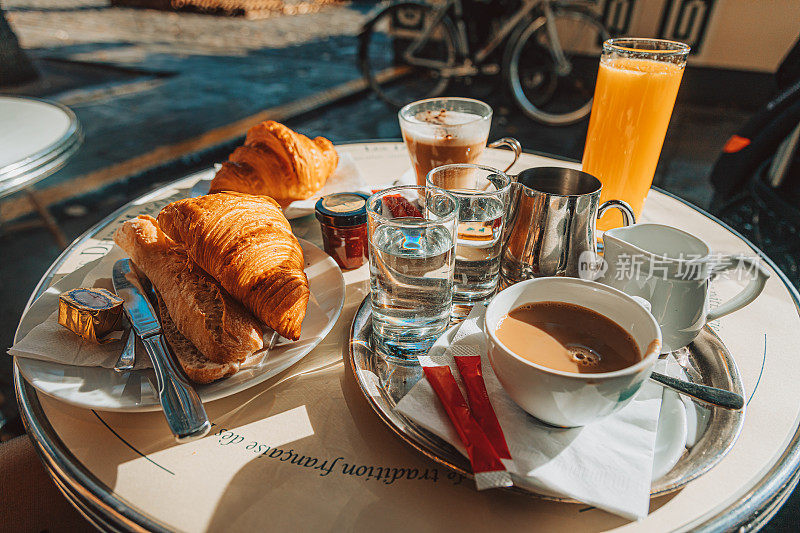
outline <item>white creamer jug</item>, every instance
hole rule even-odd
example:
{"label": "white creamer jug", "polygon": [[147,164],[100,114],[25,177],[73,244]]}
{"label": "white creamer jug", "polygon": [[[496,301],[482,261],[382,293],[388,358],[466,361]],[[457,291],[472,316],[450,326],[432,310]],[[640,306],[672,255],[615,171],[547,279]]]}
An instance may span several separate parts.
{"label": "white creamer jug", "polygon": [[[699,238],[673,227],[656,224],[638,224],[609,230],[603,234],[605,271],[599,281],[633,296],[644,298],[650,303],[652,313],[660,325],[663,338],[663,352],[674,351],[691,343],[706,323],[738,310],[752,302],[762,291],[769,275],[756,257],[731,256],[712,254],[707,244]],[[713,310],[709,310],[709,287],[712,274],[739,269],[752,275],[741,292]]]}

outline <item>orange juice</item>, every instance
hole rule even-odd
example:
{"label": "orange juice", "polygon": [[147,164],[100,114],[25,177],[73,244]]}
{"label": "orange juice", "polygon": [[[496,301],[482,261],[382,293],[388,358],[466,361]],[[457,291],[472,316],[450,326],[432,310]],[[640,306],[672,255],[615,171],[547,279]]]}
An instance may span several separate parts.
{"label": "orange juice", "polygon": [[[601,203],[612,198],[630,203],[638,219],[641,214],[645,198],[651,185],[684,69],[682,65],[655,60],[624,57],[604,58],[600,64],[583,159],[583,170],[597,177],[602,183]],[[598,223],[598,229],[604,230],[622,225],[622,218],[618,210],[608,210]]]}

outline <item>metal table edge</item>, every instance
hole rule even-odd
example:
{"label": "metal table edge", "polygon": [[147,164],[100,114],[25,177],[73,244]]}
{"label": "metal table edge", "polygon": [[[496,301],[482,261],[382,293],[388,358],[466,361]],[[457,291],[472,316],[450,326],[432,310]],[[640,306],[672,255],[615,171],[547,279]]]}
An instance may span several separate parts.
{"label": "metal table edge", "polygon": [[56,476],[51,473],[51,478],[53,482],[65,498],[78,512],[86,521],[96,529],[100,531],[109,531],[122,533],[123,531],[104,519],[96,512],[89,508],[89,506],[70,491],[64,483]]}
{"label": "metal table edge", "polygon": [[[101,482],[77,459],[58,436],[49,422],[36,395],[36,391],[22,376],[15,363],[14,368],[15,387],[21,417],[26,431],[43,463],[58,487],[63,493],[66,486],[71,489],[65,496],[85,517],[85,512],[74,500],[79,499],[89,506],[93,506],[124,531],[145,531],[168,532],[168,528],[148,516],[138,512],[116,495],[112,489]],[[95,525],[96,520],[90,520]]]}
{"label": "metal table edge", "polygon": [[[790,486],[797,483],[800,472],[800,419],[797,419],[794,433],[786,450],[762,479],[746,493],[722,510],[714,509],[693,522],[692,529],[704,531],[731,530],[741,528],[752,530],[762,527],[765,521],[777,511],[791,492]],[[124,518],[123,524],[134,525],[158,531],[169,531],[133,509],[116,496],[89,472],[83,473],[81,464],[65,447],[57,435],[45,446],[42,442],[46,432],[54,432],[42,410],[35,389],[23,379],[15,365],[15,386],[26,430],[33,439],[31,431],[35,427],[34,443],[42,459],[48,467],[54,461],[63,468],[64,480],[74,487],[75,475],[86,476],[93,489],[92,494],[109,503],[109,511],[118,510],[117,520]],[[659,187],[652,187],[656,191],[680,202],[718,224],[740,239],[763,259],[776,273],[789,292],[800,317],[800,295],[785,275],[767,255],[736,230],[707,211]],[[130,201],[91,227],[68,246],[53,263],[40,280],[26,304],[26,310],[46,288],[74,247],[87,240],[101,228],[112,222],[129,208]],[[570,158],[549,155],[525,150],[525,152],[564,161],[577,162]],[[142,201],[159,193],[162,188],[157,188],[133,200]],[[34,426],[31,416],[34,412],[42,416],[40,426]],[[55,451],[62,453],[62,462],[45,453]],[[392,141],[353,141],[341,144],[362,144],[372,142],[393,142]],[[761,515],[761,510],[770,510],[765,519]],[[180,179],[184,179],[204,171],[190,173]],[[74,459],[74,463],[65,463],[63,459]]]}
{"label": "metal table edge", "polygon": [[70,139],[68,144],[60,146],[44,159],[34,161],[29,165],[5,176],[0,177],[0,196],[4,197],[9,196],[25,188],[33,185],[45,179],[64,167],[69,160],[81,146],[83,139],[82,131],[78,129],[77,135]]}
{"label": "metal table edge", "polygon": [[76,123],[71,130],[70,135],[63,138],[48,147],[46,151],[41,151],[37,157],[30,157],[0,169],[0,183],[6,180],[32,171],[47,164],[51,161],[59,157],[64,153],[70,151],[83,141],[83,131],[80,125]]}
{"label": "metal table edge", "polygon": [[[768,472],[749,490],[733,502],[720,509],[713,509],[687,526],[693,531],[747,530],[754,531],[759,529],[778,511],[800,479],[800,418],[795,423],[795,432],[783,454],[778,458]],[[793,299],[798,315],[800,315],[800,294],[784,273],[768,256],[739,232],[709,212],[669,192],[654,186],[657,191],[686,205],[718,224],[739,238],[775,271]]]}
{"label": "metal table edge", "polygon": [[20,169],[31,165],[42,159],[46,158],[60,146],[67,144],[74,135],[81,135],[80,125],[76,115],[72,109],[65,105],[60,103],[40,98],[10,96],[13,98],[24,100],[32,100],[58,108],[67,115],[70,123],[66,131],[59,139],[37,152],[19,161],[12,163],[0,168],[0,176],[10,173],[15,173]]}

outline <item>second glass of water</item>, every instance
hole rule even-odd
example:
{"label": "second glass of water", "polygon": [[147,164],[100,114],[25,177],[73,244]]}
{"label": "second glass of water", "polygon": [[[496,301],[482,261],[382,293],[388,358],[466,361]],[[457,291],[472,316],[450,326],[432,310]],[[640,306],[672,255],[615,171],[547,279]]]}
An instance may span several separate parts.
{"label": "second glass of water", "polygon": [[454,196],[444,190],[423,186],[402,186],[388,189],[372,195],[367,201],[373,341],[377,353],[398,362],[415,363],[418,355],[426,353],[432,344],[448,328],[451,307],[456,225],[458,213],[458,202]]}
{"label": "second glass of water", "polygon": [[427,185],[447,190],[457,198],[460,204],[456,238],[452,318],[457,321],[467,316],[475,303],[484,302],[494,294],[498,284],[504,223],[511,185],[509,176],[497,169],[473,164],[451,164],[437,167],[427,174]]}

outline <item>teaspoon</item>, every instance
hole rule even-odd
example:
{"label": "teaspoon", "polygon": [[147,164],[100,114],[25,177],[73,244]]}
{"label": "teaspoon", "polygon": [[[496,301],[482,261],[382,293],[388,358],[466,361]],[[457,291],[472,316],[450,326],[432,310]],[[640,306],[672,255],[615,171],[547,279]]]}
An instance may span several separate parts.
{"label": "teaspoon", "polygon": [[744,398],[740,395],[726,390],[677,379],[657,372],[653,372],[649,378],[681,394],[689,396],[701,403],[733,410],[741,410],[744,406]]}

